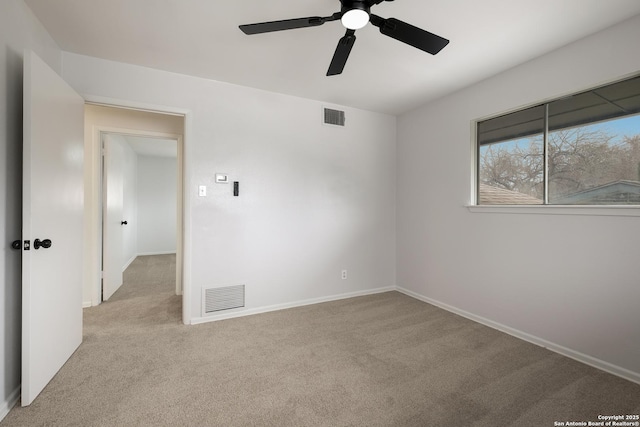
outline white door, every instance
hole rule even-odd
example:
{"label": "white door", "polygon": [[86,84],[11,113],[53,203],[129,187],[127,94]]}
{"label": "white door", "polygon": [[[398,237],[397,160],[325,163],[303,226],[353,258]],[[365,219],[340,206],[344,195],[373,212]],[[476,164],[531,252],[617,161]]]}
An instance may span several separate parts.
{"label": "white door", "polygon": [[22,350],[22,406],[29,406],[82,342],[83,200],[83,156],[84,100],[33,52],[25,52],[24,63],[23,217]]}
{"label": "white door", "polygon": [[122,269],[124,264],[123,249],[123,227],[127,226],[128,220],[123,218],[124,193],[124,173],[123,169],[124,157],[124,149],[120,142],[113,135],[105,134],[103,138],[104,161],[103,172],[103,280],[103,301],[108,300],[119,288],[123,282],[123,274]]}

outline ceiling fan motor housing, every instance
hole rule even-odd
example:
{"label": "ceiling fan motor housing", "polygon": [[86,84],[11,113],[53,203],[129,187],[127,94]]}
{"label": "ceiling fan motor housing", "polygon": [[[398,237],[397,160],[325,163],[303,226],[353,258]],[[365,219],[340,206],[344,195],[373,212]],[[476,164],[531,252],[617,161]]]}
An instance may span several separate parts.
{"label": "ceiling fan motor housing", "polygon": [[362,10],[369,14],[370,12],[370,6],[367,1],[359,0],[341,0],[342,6],[341,11],[343,14],[351,10],[356,9]]}

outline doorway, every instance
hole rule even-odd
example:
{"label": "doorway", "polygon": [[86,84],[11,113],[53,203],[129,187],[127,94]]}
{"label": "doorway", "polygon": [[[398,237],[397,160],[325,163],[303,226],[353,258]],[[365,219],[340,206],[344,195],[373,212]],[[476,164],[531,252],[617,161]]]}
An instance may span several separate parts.
{"label": "doorway", "polygon": [[[102,155],[102,279],[101,302],[109,300],[124,283],[124,272],[136,260],[136,273],[130,272],[128,279],[129,289],[135,284],[147,284],[143,289],[153,290],[151,278],[153,271],[139,267],[143,262],[139,257],[147,257],[146,263],[152,262],[157,270],[166,267],[161,265],[163,261],[174,266],[170,269],[175,271],[178,230],[178,166],[177,162],[178,140],[173,138],[162,138],[155,135],[138,134],[134,135],[101,131]],[[181,294],[174,272],[173,286],[176,294]],[[168,278],[163,276],[162,287],[166,287]]]}
{"label": "doorway", "polygon": [[[103,188],[103,141],[105,137],[119,140],[130,158],[145,157],[167,157],[166,150],[164,155],[152,156],[161,152],[169,146],[174,154],[167,162],[172,163],[175,170],[174,183],[175,190],[173,218],[173,225],[168,227],[174,232],[174,247],[158,251],[166,252],[175,251],[175,293],[184,297],[183,284],[184,242],[183,223],[184,143],[185,115],[91,103],[86,103],[85,111],[85,216],[88,220],[85,224],[85,262],[83,300],[83,307],[96,306],[103,302],[103,246],[108,243],[109,238],[103,235],[103,221],[108,218],[103,212],[106,193]],[[124,245],[121,250],[119,273],[138,255],[146,250],[130,243],[138,238],[140,224],[136,213],[122,211],[117,220],[120,233],[128,252],[124,254]],[[135,227],[129,220],[134,217]],[[141,163],[148,166],[145,158]]]}

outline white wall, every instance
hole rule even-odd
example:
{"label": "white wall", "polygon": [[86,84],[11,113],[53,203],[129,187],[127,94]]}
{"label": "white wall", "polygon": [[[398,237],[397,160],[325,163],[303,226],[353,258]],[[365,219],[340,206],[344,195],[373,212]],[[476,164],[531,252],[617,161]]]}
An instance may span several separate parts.
{"label": "white wall", "polygon": [[146,255],[172,253],[176,253],[177,201],[177,162],[176,158],[161,157],[155,156],[137,155],[137,197],[136,201],[137,211],[137,255]]}
{"label": "white wall", "polygon": [[[191,257],[185,261],[191,298],[188,302],[192,317],[200,317],[201,287],[237,284],[246,284],[246,310],[393,286],[395,279],[395,117],[347,108],[347,127],[338,129],[321,124],[322,103],[193,77],[64,53],[65,79],[82,94],[189,110],[192,124],[185,138],[186,196],[189,228],[185,237]],[[215,172],[227,173],[232,181],[240,181],[241,196],[233,197],[230,185],[214,184]],[[197,185],[208,186],[208,197],[197,197]],[[349,269],[349,280],[340,280],[340,269]]]}
{"label": "white wall", "polygon": [[640,217],[472,213],[466,207],[472,194],[472,122],[477,119],[588,88],[640,71],[640,59],[636,41],[640,39],[640,16],[624,23],[560,49],[404,115],[398,118],[397,285],[416,294],[503,326],[515,333],[530,334],[529,338],[552,345],[556,349],[640,382],[640,244]]}
{"label": "white wall", "polygon": [[0,275],[2,282],[0,289],[0,421],[18,399],[20,383],[21,315],[21,256],[19,251],[13,251],[10,247],[11,241],[21,239],[22,222],[21,218],[22,196],[22,135],[23,55],[24,49],[33,50],[57,72],[61,72],[61,53],[58,47],[21,0],[1,0],[0,6],[0,201],[0,266]]}

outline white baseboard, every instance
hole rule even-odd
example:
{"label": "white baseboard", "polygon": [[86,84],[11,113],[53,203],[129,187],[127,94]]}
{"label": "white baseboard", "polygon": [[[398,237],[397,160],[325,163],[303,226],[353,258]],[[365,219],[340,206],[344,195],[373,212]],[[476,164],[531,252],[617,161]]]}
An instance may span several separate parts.
{"label": "white baseboard", "polygon": [[87,308],[92,307],[92,302],[90,301],[83,301],[82,304],[82,308]]}
{"label": "white baseboard", "polygon": [[10,411],[18,402],[20,398],[21,389],[19,385],[9,396],[5,401],[0,404],[0,423]]}
{"label": "white baseboard", "polygon": [[125,263],[122,269],[123,274],[124,272],[129,266],[137,257],[139,255],[134,255]]}
{"label": "white baseboard", "polygon": [[321,303],[356,297],[370,295],[397,290],[395,286],[379,288],[369,290],[340,294],[329,296],[291,302],[287,303],[249,309],[242,308],[233,310],[220,314],[215,314],[205,317],[197,317],[191,319],[191,324],[193,325],[246,316],[304,306]]}
{"label": "white baseboard", "polygon": [[424,296],[403,288],[397,286],[396,290],[411,297],[438,307],[476,322],[500,331],[512,336],[542,347],[585,364],[633,382],[640,384],[640,374],[618,366],[546,340],[476,315],[441,302]]}

